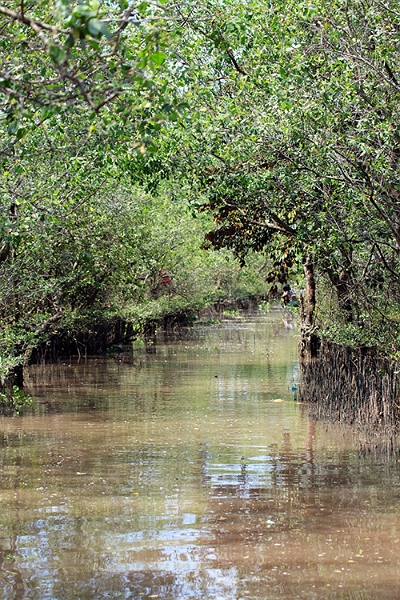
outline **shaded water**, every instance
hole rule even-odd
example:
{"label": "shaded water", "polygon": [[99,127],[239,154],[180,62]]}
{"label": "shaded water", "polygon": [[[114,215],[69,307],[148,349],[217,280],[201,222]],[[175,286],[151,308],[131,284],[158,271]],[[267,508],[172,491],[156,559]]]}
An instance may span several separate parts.
{"label": "shaded water", "polygon": [[288,329],[279,312],[203,327],[157,344],[153,354],[140,355],[132,362],[114,359],[31,367],[30,386],[39,402],[38,415],[0,419],[0,597],[6,600],[72,600],[158,598],[168,600],[198,598],[217,600],[314,599],[392,599],[400,597],[399,565],[400,529],[399,515],[400,483],[398,463],[360,456],[356,438],[350,429],[312,422],[304,408],[295,402],[291,387],[297,380],[297,330]]}

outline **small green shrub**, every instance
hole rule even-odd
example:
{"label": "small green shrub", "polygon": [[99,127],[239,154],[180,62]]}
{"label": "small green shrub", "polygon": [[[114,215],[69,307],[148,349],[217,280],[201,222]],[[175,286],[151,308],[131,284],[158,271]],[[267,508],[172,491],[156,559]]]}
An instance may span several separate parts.
{"label": "small green shrub", "polygon": [[15,416],[21,415],[27,408],[33,405],[33,399],[32,395],[27,393],[16,386],[13,386],[13,390],[4,391],[0,393],[0,403],[1,411],[6,414],[11,414]]}

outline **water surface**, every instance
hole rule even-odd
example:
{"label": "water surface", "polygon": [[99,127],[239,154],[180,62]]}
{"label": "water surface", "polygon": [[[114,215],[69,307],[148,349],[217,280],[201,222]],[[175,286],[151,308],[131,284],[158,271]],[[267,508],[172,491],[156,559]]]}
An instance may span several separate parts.
{"label": "water surface", "polygon": [[36,415],[0,419],[0,533],[0,597],[9,600],[72,600],[161,598],[167,600],[198,598],[217,600],[316,599],[391,599],[400,597],[399,565],[400,527],[399,521],[400,483],[398,462],[360,455],[357,438],[351,429],[311,421],[290,388],[298,381],[297,348],[298,332],[277,312],[193,328],[157,342],[150,353],[137,354],[131,361],[121,357],[31,367],[29,384],[39,403]]}

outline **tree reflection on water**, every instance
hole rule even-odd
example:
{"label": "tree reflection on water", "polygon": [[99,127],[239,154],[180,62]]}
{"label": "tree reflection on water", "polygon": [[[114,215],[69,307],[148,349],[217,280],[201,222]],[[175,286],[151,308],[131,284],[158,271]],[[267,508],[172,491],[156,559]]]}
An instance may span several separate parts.
{"label": "tree reflection on water", "polygon": [[33,392],[46,409],[20,418],[2,418],[0,431],[1,503],[0,587],[5,600],[88,600],[110,598],[203,598],[221,600],[296,598],[390,599],[400,596],[397,549],[400,542],[398,515],[399,489],[398,463],[359,455],[356,438],[350,429],[316,422],[294,400],[290,387],[297,374],[296,331],[285,328],[279,313],[203,327],[157,342],[155,354],[128,363],[113,359],[33,367],[30,380]]}

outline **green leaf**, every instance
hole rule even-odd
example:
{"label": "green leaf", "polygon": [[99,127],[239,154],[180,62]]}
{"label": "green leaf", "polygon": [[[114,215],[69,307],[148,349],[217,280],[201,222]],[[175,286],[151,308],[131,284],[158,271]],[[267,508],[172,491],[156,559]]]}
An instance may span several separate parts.
{"label": "green leaf", "polygon": [[63,63],[66,59],[66,53],[63,49],[58,46],[54,44],[50,46],[49,50],[49,54],[52,59],[54,62],[59,64]]}
{"label": "green leaf", "polygon": [[40,114],[40,118],[42,122],[43,121],[47,119],[53,115],[54,113],[55,112],[53,107],[48,107],[48,106],[43,108]]}
{"label": "green leaf", "polygon": [[26,133],[27,131],[27,129],[25,128],[19,128],[16,134],[17,139],[22,139]]}
{"label": "green leaf", "polygon": [[101,30],[104,37],[108,40],[112,37],[112,33],[107,24],[108,23],[102,22],[101,23]]}
{"label": "green leaf", "polygon": [[65,48],[69,49],[73,47],[75,43],[75,39],[73,35],[71,34],[70,34],[67,39],[65,43]]}
{"label": "green leaf", "polygon": [[163,64],[166,59],[166,54],[160,51],[157,51],[150,56],[150,58],[155,64],[159,65]]}
{"label": "green leaf", "polygon": [[16,132],[18,128],[18,121],[15,120],[9,125],[7,130],[9,135],[14,135]]}
{"label": "green leaf", "polygon": [[90,34],[91,35],[96,38],[100,36],[102,32],[102,23],[99,19],[95,18],[91,18],[88,22],[88,30]]}

